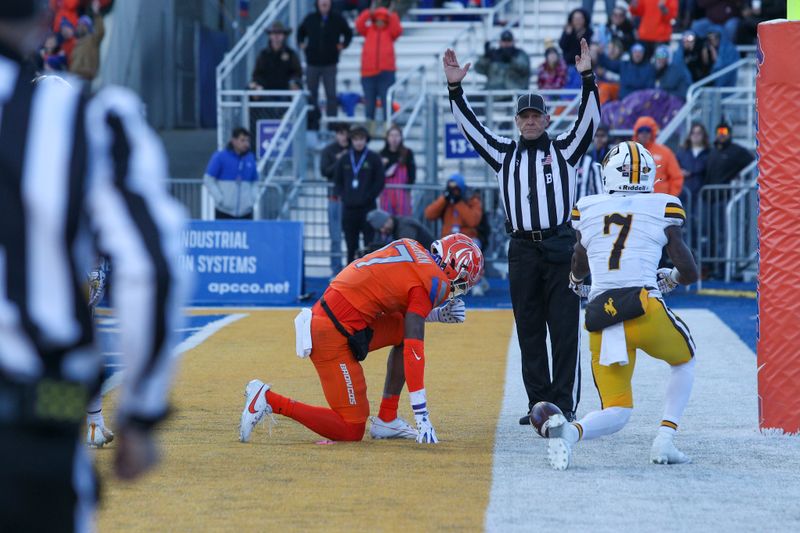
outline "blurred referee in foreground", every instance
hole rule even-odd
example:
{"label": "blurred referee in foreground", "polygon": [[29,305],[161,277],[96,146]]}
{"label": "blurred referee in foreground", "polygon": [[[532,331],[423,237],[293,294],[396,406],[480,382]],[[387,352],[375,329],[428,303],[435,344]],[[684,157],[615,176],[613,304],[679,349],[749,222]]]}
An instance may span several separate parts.
{"label": "blurred referee in foreground", "polygon": [[[528,410],[538,401],[549,401],[559,406],[569,420],[574,419],[580,393],[579,341],[579,298],[569,287],[570,262],[576,234],[569,224],[572,207],[576,200],[576,168],[587,150],[600,123],[600,106],[587,43],[581,39],[581,55],[576,57],[576,66],[582,77],[582,92],[577,120],[568,131],[552,140],[546,132],[550,119],[542,95],[534,94],[521,95],[517,100],[515,121],[520,133],[519,142],[498,136],[481,124],[467,102],[461,85],[470,65],[460,67],[454,51],[447,50],[443,59],[452,112],[463,133],[480,155],[496,173],[507,219],[506,228],[511,236],[509,252],[509,285],[522,357],[522,375],[529,401]],[[552,382],[550,376],[546,342],[548,329],[552,347]],[[528,415],[520,418],[520,424],[529,424]]]}
{"label": "blurred referee in foreground", "polygon": [[115,470],[120,478],[135,479],[158,461],[152,428],[167,415],[167,395],[173,372],[173,335],[184,285],[176,270],[183,214],[165,190],[166,160],[159,142],[142,117],[139,99],[124,89],[108,88],[90,98],[81,93],[79,82],[70,79],[71,86],[53,81],[31,84],[35,74],[22,60],[39,47],[48,25],[43,0],[1,0],[0,11],[0,303],[0,531],[91,531],[97,492],[93,471],[80,431],[87,403],[99,388],[103,362],[94,341],[84,287],[86,274],[96,253],[92,243],[115,264],[114,281],[111,295],[120,323],[121,349],[126,370],[119,401]]}

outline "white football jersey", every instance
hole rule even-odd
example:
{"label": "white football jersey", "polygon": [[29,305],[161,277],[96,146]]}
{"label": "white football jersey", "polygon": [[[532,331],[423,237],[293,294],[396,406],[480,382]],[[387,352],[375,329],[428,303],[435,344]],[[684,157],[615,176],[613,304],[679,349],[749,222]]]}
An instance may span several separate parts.
{"label": "white football jersey", "polygon": [[656,275],[663,248],[668,241],[664,230],[671,225],[682,226],[685,221],[685,213],[678,197],[660,193],[642,193],[626,194],[614,193],[588,196],[579,200],[572,213],[572,224],[581,235],[581,243],[587,251],[590,266],[592,287],[589,300],[606,290],[625,287],[645,286],[654,288],[650,292],[650,296],[662,296],[657,288]]}

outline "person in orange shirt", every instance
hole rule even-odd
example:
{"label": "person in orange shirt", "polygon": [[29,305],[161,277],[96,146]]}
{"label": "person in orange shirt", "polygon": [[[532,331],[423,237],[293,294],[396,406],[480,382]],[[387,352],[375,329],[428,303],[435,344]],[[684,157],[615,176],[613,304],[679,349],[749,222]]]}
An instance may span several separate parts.
{"label": "person in orange shirt", "polygon": [[398,39],[402,33],[402,27],[399,17],[395,12],[383,7],[375,9],[367,9],[360,13],[355,22],[355,27],[358,33],[366,38],[362,47],[361,66],[361,77],[364,93],[365,113],[369,123],[372,136],[376,133],[374,123],[377,98],[381,100],[385,115],[384,119],[388,118],[389,112],[386,108],[387,91],[395,81],[396,64],[395,59],[394,41]]}
{"label": "person in orange shirt", "polygon": [[424,215],[427,220],[434,220],[441,219],[442,223],[441,237],[454,233],[462,233],[474,239],[478,237],[477,229],[481,221],[483,213],[482,203],[479,194],[469,194],[463,175],[453,174],[448,180],[444,193],[425,208]]}
{"label": "person in orange shirt", "polygon": [[[245,403],[240,424],[240,440],[247,443],[255,426],[268,414],[277,413],[291,418],[327,439],[338,441],[359,441],[363,437],[369,412],[365,378],[360,362],[373,350],[390,346],[386,383],[378,417],[372,419],[371,434],[374,438],[414,438],[421,443],[434,443],[438,441],[428,413],[424,377],[424,327],[426,321],[464,322],[464,303],[455,297],[465,293],[478,282],[483,268],[483,257],[479,248],[466,236],[457,233],[434,242],[429,252],[413,239],[400,239],[349,264],[332,282],[311,310],[303,310],[296,319],[298,356],[309,356],[319,376],[329,408],[313,406],[276,394],[269,386],[257,378],[249,382],[245,390]],[[396,415],[403,382],[407,383],[417,431]]]}
{"label": "person in orange shirt", "polygon": [[645,47],[646,55],[645,60],[650,59],[657,45],[662,44],[669,44],[672,33],[672,19],[677,19],[679,0],[630,0],[630,11],[633,16],[640,17],[640,22],[638,30],[638,38]]}
{"label": "person in orange shirt", "polygon": [[652,155],[657,165],[655,186],[653,192],[670,194],[677,197],[681,193],[684,180],[683,174],[675,156],[670,148],[655,141],[659,130],[657,123],[652,117],[642,116],[634,124],[634,135],[633,140],[643,145]]}

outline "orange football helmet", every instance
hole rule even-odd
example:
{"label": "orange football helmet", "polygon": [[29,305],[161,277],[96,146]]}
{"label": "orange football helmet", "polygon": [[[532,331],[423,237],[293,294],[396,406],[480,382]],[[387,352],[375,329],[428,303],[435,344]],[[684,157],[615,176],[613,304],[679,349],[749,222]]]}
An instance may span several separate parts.
{"label": "orange football helmet", "polygon": [[431,246],[432,255],[451,283],[450,297],[453,298],[464,294],[479,281],[483,273],[484,265],[484,260],[481,250],[472,239],[460,233],[454,233],[433,242]]}

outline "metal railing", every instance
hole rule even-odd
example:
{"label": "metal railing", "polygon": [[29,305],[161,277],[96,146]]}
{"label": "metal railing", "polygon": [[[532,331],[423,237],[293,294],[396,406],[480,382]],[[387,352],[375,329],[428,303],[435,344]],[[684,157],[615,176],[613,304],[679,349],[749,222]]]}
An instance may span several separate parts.
{"label": "metal railing", "polygon": [[524,0],[501,0],[491,7],[484,7],[476,8],[472,7],[459,9],[447,8],[415,8],[408,11],[409,15],[420,17],[436,17],[440,16],[454,18],[466,17],[470,19],[474,17],[480,17],[482,26],[484,41],[490,40],[492,36],[492,29],[496,20],[502,20],[506,22],[503,27],[512,21],[521,28],[524,22]]}
{"label": "metal railing", "polygon": [[[404,114],[408,115],[403,131],[403,137],[406,139],[424,103],[427,89],[426,65],[419,65],[399,78],[387,91],[387,102],[385,108],[387,115],[387,124],[401,124],[400,119]],[[396,112],[393,107],[394,103],[399,103]]]}
{"label": "metal railing", "polygon": [[[739,177],[729,184],[707,185],[700,189],[695,213],[697,230],[694,248],[698,265],[709,274],[723,279],[727,282],[749,271],[754,272],[758,262],[757,221],[758,212],[757,189],[757,161],[753,162],[740,172]],[[702,288],[702,280],[697,285]]]}

